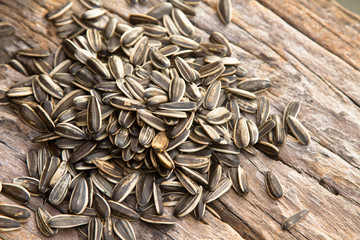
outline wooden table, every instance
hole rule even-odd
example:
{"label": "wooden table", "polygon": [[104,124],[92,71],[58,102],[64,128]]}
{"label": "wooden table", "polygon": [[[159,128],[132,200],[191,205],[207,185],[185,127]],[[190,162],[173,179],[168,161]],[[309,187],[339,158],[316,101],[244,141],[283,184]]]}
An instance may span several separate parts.
{"label": "wooden table", "polygon": [[[269,77],[273,84],[270,90],[260,95],[271,98],[272,112],[281,114],[288,102],[295,99],[303,104],[298,117],[311,132],[312,142],[307,146],[302,146],[289,136],[286,145],[281,146],[279,160],[274,160],[260,153],[255,157],[244,155],[241,164],[248,174],[252,191],[242,198],[232,190],[211,206],[221,217],[221,221],[207,211],[202,221],[197,221],[190,215],[180,219],[174,227],[148,225],[141,222],[134,223],[138,239],[346,239],[360,239],[360,59],[360,17],[345,9],[332,0],[233,0],[233,22],[226,26],[221,23],[216,12],[217,0],[205,0],[196,7],[197,15],[191,19],[196,27],[196,32],[206,39],[211,31],[221,31],[230,41],[235,55],[242,61],[250,76]],[[13,83],[20,81],[24,77],[7,65],[13,54],[21,48],[38,47],[54,50],[61,41],[56,35],[55,27],[44,19],[44,14],[68,0],[1,0],[0,5],[0,16],[11,23],[16,29],[15,35],[0,40],[0,87],[5,90]],[[0,182],[9,182],[15,177],[26,175],[25,154],[27,150],[36,147],[30,141],[37,133],[25,125],[8,106],[0,106]],[[138,5],[129,7],[124,0],[104,0],[104,7],[124,20],[132,12],[144,12],[159,1],[150,0],[146,6]],[[47,239],[37,230],[32,211],[32,217],[18,232],[0,233],[2,239]],[[269,170],[275,171],[283,186],[285,195],[279,200],[273,200],[267,195],[264,184],[264,173]],[[290,231],[281,231],[281,224],[287,217],[304,208],[310,209],[310,214]],[[77,230],[60,230],[52,239],[79,239]],[[33,211],[43,203],[41,198],[33,198],[28,206]],[[46,207],[53,215],[60,212],[46,203]],[[0,194],[0,202],[13,202]]]}

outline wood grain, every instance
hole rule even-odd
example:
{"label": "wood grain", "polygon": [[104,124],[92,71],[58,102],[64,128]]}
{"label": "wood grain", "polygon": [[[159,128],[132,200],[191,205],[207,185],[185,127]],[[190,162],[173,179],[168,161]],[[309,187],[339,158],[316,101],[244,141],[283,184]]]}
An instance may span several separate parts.
{"label": "wood grain", "polygon": [[[274,82],[270,90],[260,95],[270,98],[273,113],[281,113],[289,101],[296,99],[303,104],[298,117],[311,133],[313,142],[308,146],[302,146],[289,136],[285,145],[280,148],[280,157],[276,161],[260,153],[254,157],[246,154],[242,156],[241,164],[248,174],[251,188],[249,195],[241,197],[232,190],[210,206],[221,215],[222,222],[207,211],[202,221],[196,221],[191,215],[180,219],[174,227],[154,226],[141,222],[134,223],[138,239],[242,239],[359,239],[360,205],[360,123],[360,68],[359,46],[360,30],[360,18],[331,0],[308,1],[304,0],[233,0],[233,22],[224,26],[216,14],[217,0],[205,0],[196,7],[197,16],[190,18],[196,27],[196,33],[207,39],[211,31],[219,31],[229,39],[234,53],[249,71],[250,76],[267,77]],[[9,21],[16,29],[15,36],[0,39],[0,87],[5,90],[12,84],[21,80],[22,76],[6,65],[16,50],[23,48],[40,47],[54,50],[59,43],[54,25],[43,18],[48,10],[67,2],[50,0],[2,0],[0,4],[0,13],[3,19]],[[8,106],[0,106],[0,182],[9,182],[13,178],[27,174],[24,161],[26,151],[37,146],[29,142],[37,133],[25,125]],[[114,14],[119,15],[119,21],[125,21],[131,12],[143,12],[160,1],[150,0],[146,6],[136,5],[131,7],[124,1],[109,0],[104,2],[104,7]],[[273,200],[267,195],[264,183],[264,173],[269,170],[274,171],[283,185],[284,197],[279,200]],[[0,233],[2,239],[46,239],[37,229],[32,217],[19,232]],[[310,209],[310,214],[290,231],[281,231],[281,224],[287,217],[304,208]],[[76,239],[80,237],[75,230],[60,231],[54,239]],[[34,198],[28,206],[32,211],[42,204],[42,199]],[[47,204],[46,208],[54,214],[59,212]],[[12,202],[1,194],[0,201]],[[81,8],[74,4],[75,11]]]}

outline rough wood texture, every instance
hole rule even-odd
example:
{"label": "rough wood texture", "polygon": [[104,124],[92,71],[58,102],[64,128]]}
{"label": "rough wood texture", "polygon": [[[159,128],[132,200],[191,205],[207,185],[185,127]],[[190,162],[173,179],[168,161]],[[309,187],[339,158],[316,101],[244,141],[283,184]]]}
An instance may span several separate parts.
{"label": "rough wood texture", "polygon": [[[281,113],[289,100],[296,99],[303,103],[299,118],[312,134],[312,143],[308,146],[302,146],[289,136],[277,162],[260,153],[255,158],[245,154],[241,163],[248,174],[252,190],[242,198],[232,190],[211,206],[220,214],[222,222],[207,211],[202,221],[197,221],[191,216],[183,217],[174,227],[154,226],[139,222],[135,224],[138,239],[242,239],[359,239],[360,205],[360,123],[360,66],[359,46],[360,42],[360,17],[352,13],[330,0],[240,0],[233,0],[233,22],[225,27],[216,14],[217,0],[204,0],[197,8],[197,16],[191,18],[196,27],[196,31],[206,39],[211,31],[220,31],[230,40],[235,55],[243,61],[243,66],[249,70],[250,76],[268,76],[273,82],[271,89],[263,95],[272,99],[272,113]],[[67,1],[33,0],[2,0],[0,4],[0,15],[16,27],[15,36],[1,39],[0,54],[0,87],[5,90],[13,83],[21,80],[22,76],[6,65],[15,51],[22,48],[35,47],[54,49],[61,42],[56,36],[55,27],[43,18],[48,10]],[[0,182],[8,182],[13,178],[26,174],[24,159],[25,152],[34,146],[29,140],[38,134],[22,123],[9,106],[0,106]],[[158,1],[150,0],[146,6],[138,5],[129,8],[125,1],[103,0],[105,8],[125,19],[130,12],[143,12]],[[284,197],[276,201],[267,196],[264,184],[264,173],[269,170],[274,171],[283,185]],[[47,239],[37,230],[33,217],[20,231],[0,234],[2,239]],[[304,208],[310,209],[309,215],[290,231],[281,231],[281,224],[287,217]],[[60,232],[53,239],[75,239],[80,238],[74,229]],[[28,206],[32,210],[42,204],[42,199],[34,198]],[[47,204],[46,208],[56,214],[57,210]],[[0,195],[1,202],[12,201]]]}

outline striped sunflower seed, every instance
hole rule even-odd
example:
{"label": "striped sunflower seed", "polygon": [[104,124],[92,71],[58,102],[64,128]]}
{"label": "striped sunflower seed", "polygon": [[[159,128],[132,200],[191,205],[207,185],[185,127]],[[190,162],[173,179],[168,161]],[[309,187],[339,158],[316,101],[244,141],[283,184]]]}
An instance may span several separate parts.
{"label": "striped sunflower seed", "polygon": [[269,133],[269,141],[276,145],[282,145],[284,144],[286,140],[286,136],[285,131],[282,120],[280,116],[276,114],[274,114],[270,116],[273,121],[274,119],[275,125],[275,127]]}
{"label": "striped sunflower seed", "polygon": [[114,231],[119,238],[122,239],[135,240],[136,238],[134,230],[130,223],[126,220],[122,219],[118,219],[120,220],[115,221],[113,227]]}
{"label": "striped sunflower seed", "polygon": [[247,175],[244,169],[240,166],[236,167],[238,168],[229,168],[228,173],[228,174],[232,181],[233,185],[232,185],[234,189],[238,194],[243,195],[249,192],[249,187]]}
{"label": "striped sunflower seed", "polygon": [[16,220],[5,216],[0,216],[0,232],[6,232],[18,230],[21,228],[21,224]]}
{"label": "striped sunflower seed", "polygon": [[102,236],[103,229],[103,225],[100,219],[98,218],[92,218],[89,220],[88,227],[88,239],[91,240],[101,240]]}
{"label": "striped sunflower seed", "polygon": [[161,216],[145,212],[140,217],[141,220],[148,223],[157,224],[172,225],[176,223],[176,220],[172,217],[167,216],[163,215]]}
{"label": "striped sunflower seed", "polygon": [[63,175],[54,186],[51,191],[48,199],[51,204],[55,205],[59,205],[64,199],[65,198],[69,188],[71,179],[71,175],[67,173],[68,174]]}
{"label": "striped sunflower seed", "polygon": [[86,180],[82,177],[77,183],[72,192],[71,197],[69,203],[69,209],[71,213],[78,214],[82,214],[85,210],[88,204],[89,198],[89,191]]}
{"label": "striped sunflower seed", "polygon": [[71,228],[79,226],[88,224],[90,220],[90,217],[88,216],[80,215],[60,214],[62,215],[58,215],[50,217],[48,224],[51,228]]}
{"label": "striped sunflower seed", "polygon": [[30,211],[25,207],[18,206],[9,204],[0,204],[0,214],[7,217],[11,218],[19,222],[27,222],[30,217]]}
{"label": "striped sunflower seed", "polygon": [[111,211],[111,215],[116,218],[122,219],[135,220],[139,219],[139,214],[134,210],[126,205],[125,204],[110,200],[109,199],[108,203],[110,207]]}
{"label": "striped sunflower seed", "polygon": [[182,11],[178,8],[173,8],[172,11],[172,19],[174,22],[177,28],[180,32],[181,34],[185,36],[189,36],[193,35],[194,31],[194,28],[192,24],[183,11]]}
{"label": "striped sunflower seed", "polygon": [[234,129],[234,133],[233,137],[234,143],[237,147],[242,148],[243,148],[249,145],[250,141],[250,135],[249,130],[246,119],[244,118],[240,118],[236,121]]}
{"label": "striped sunflower seed", "polygon": [[114,187],[112,192],[111,197],[114,201],[122,202],[131,192],[135,187],[140,178],[140,173],[137,171],[136,171],[131,174],[128,175],[121,179],[121,181]]}
{"label": "striped sunflower seed", "polygon": [[282,224],[282,229],[284,230],[288,230],[295,226],[296,222],[297,223],[306,216],[309,212],[309,210],[308,209],[304,209],[291,216],[285,220]]}
{"label": "striped sunflower seed", "polygon": [[268,171],[266,174],[265,180],[267,192],[268,192],[269,196],[275,199],[278,199],[282,197],[283,195],[283,191],[280,183],[276,176],[272,171]]}
{"label": "striped sunflower seed", "polygon": [[286,107],[283,113],[283,125],[285,129],[286,134],[287,133],[289,129],[288,128],[286,120],[289,115],[294,117],[295,118],[296,118],[300,110],[300,103],[298,101],[294,100],[294,101],[289,102]]}
{"label": "striped sunflower seed", "polygon": [[202,186],[200,186],[196,194],[194,195],[187,194],[181,199],[175,207],[174,214],[179,217],[183,217],[185,216],[195,209],[201,198],[202,198],[203,190]]}
{"label": "striped sunflower seed", "polygon": [[304,145],[308,145],[310,143],[311,139],[310,135],[308,131],[299,120],[298,120],[294,117],[290,115],[288,115],[287,119],[286,117],[287,123],[289,128],[293,134],[300,142],[300,143]]}
{"label": "striped sunflower seed", "polygon": [[213,191],[209,192],[206,193],[204,197],[204,201],[205,203],[209,203],[217,199],[227,192],[231,187],[232,185],[231,179],[229,178],[223,178],[214,189]]}

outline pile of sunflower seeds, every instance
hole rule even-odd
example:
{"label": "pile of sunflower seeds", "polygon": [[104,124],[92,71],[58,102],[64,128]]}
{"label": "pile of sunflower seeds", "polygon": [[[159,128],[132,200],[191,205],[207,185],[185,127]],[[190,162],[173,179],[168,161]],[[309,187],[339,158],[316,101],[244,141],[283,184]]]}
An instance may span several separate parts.
{"label": "pile of sunflower seeds", "polygon": [[[51,54],[47,49],[27,49],[18,51],[10,65],[25,76],[23,80],[9,89],[6,94],[13,109],[24,122],[42,134],[31,140],[35,143],[45,143],[45,147],[27,152],[26,158],[29,176],[15,178],[12,183],[2,184],[2,192],[22,204],[27,204],[31,196],[43,196],[47,202],[63,210],[64,214],[52,216],[43,207],[36,209],[36,222],[41,232],[48,237],[56,234],[59,228],[78,227],[81,233],[91,239],[114,239],[114,233],[122,239],[135,239],[135,233],[129,221],[140,220],[155,224],[175,224],[177,220],[163,209],[174,206],[174,215],[181,218],[192,212],[197,219],[202,219],[206,209],[217,215],[207,204],[219,198],[232,187],[238,194],[243,195],[250,191],[246,173],[240,164],[243,151],[255,155],[258,150],[271,157],[276,157],[279,153],[278,147],[285,143],[288,134],[292,134],[302,145],[310,144],[310,134],[297,118],[301,103],[293,101],[286,106],[283,116],[272,114],[269,100],[264,97],[257,99],[257,94],[268,89],[271,85],[270,79],[250,78],[238,59],[233,57],[229,41],[219,32],[212,32],[207,41],[197,34],[188,16],[195,15],[194,5],[200,1],[172,0],[160,3],[152,8],[145,14],[129,14],[129,24],[118,23],[116,16],[111,16],[98,0],[80,0],[88,10],[79,15],[71,12],[72,1],[47,14],[47,19],[52,20],[57,28],[59,37],[65,39],[56,51],[51,62],[43,60]],[[16,208],[5,217],[0,217],[0,231],[20,228],[18,221],[28,218],[27,212],[21,208]],[[265,176],[266,189],[272,198],[279,199],[284,194],[281,185],[275,174],[270,171]],[[227,23],[231,21],[231,2],[219,0],[219,12],[222,20]],[[284,221],[283,228],[287,230],[308,213],[304,210]],[[256,114],[256,122],[246,118],[241,112]]]}

